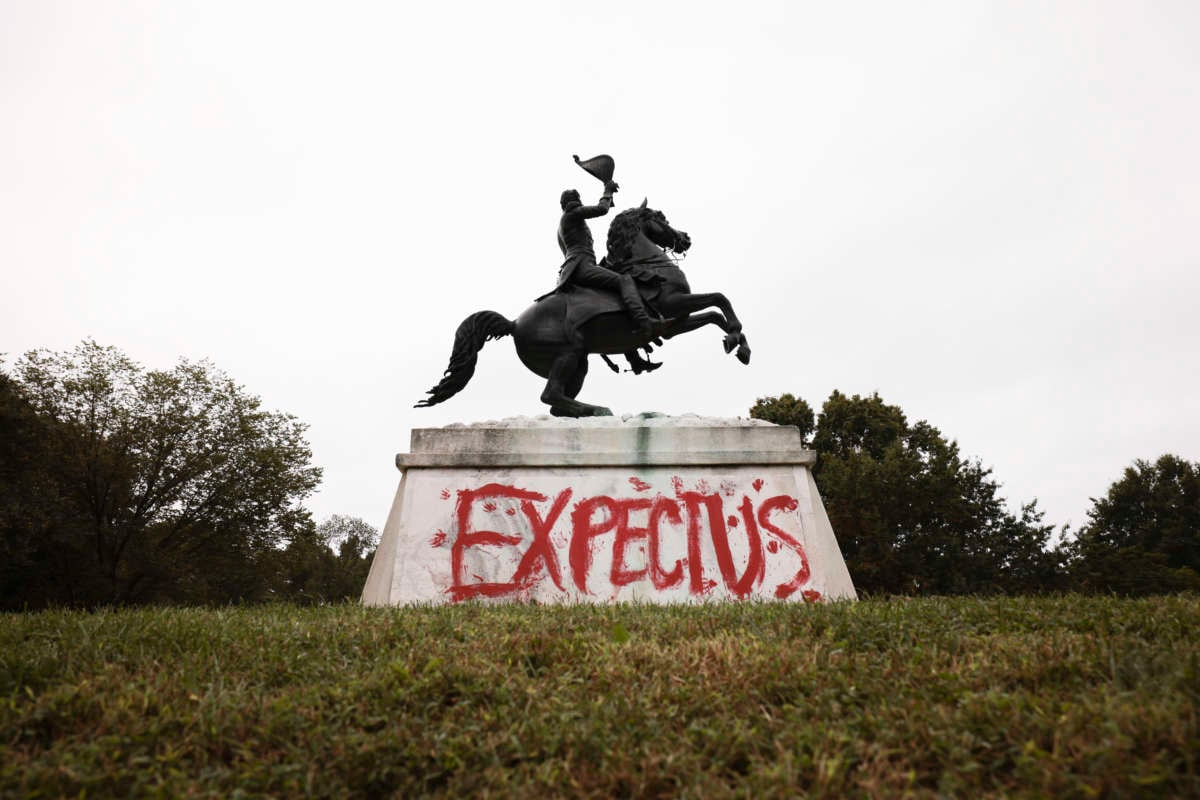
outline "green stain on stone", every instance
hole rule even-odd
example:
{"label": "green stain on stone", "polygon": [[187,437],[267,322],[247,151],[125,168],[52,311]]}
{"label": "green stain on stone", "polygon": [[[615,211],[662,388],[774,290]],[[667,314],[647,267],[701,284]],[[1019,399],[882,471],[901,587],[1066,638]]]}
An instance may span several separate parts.
{"label": "green stain on stone", "polygon": [[637,429],[636,452],[635,459],[637,463],[642,464],[646,463],[650,437],[650,428],[647,426],[639,426]]}

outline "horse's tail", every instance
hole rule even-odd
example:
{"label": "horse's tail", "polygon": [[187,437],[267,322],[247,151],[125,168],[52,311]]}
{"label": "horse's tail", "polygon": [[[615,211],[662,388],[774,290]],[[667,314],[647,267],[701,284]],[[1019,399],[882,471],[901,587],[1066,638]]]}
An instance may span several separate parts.
{"label": "horse's tail", "polygon": [[457,329],[450,361],[441,381],[426,393],[430,396],[423,399],[413,407],[428,407],[445,401],[463,389],[473,375],[476,366],[478,353],[487,341],[511,334],[514,329],[514,322],[493,311],[481,311],[467,317]]}

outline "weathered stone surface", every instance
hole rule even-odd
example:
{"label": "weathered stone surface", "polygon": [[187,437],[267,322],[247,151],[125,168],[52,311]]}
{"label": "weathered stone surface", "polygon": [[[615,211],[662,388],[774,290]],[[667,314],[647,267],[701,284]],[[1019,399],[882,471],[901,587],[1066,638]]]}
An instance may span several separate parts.
{"label": "weathered stone surface", "polygon": [[737,598],[808,600],[855,598],[854,589],[810,472],[816,455],[803,448],[796,428],[749,420],[638,416],[591,420],[519,419],[412,431],[412,452],[396,456],[402,477],[362,598],[369,605],[485,599],[554,602],[632,601],[681,602]]}

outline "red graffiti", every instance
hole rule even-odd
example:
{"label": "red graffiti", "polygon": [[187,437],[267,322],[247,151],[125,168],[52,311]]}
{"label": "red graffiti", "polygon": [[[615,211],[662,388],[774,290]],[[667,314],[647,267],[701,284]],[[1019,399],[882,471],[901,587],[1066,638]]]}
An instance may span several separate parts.
{"label": "red graffiti", "polygon": [[[796,511],[798,500],[781,494],[757,504],[744,495],[736,515],[726,515],[722,494],[679,491],[676,498],[656,497],[615,498],[603,495],[583,498],[564,516],[574,490],[562,489],[543,514],[537,505],[549,502],[547,495],[494,482],[472,490],[460,490],[455,515],[457,530],[451,549],[452,585],[446,592],[456,601],[478,597],[526,596],[546,576],[559,591],[565,591],[558,547],[564,547],[570,581],[579,592],[590,593],[589,578],[598,548],[611,547],[611,566],[606,577],[612,590],[647,579],[658,591],[686,585],[689,593],[703,597],[721,584],[734,597],[745,598],[761,585],[766,571],[766,553],[778,554],[782,547],[798,556],[800,567],[794,577],[774,588],[776,598],[789,598],[809,582],[810,568],[802,543],[771,521],[774,513]],[[525,547],[511,578],[501,581],[484,579],[466,569],[465,553],[472,548],[516,548]],[[528,524],[528,532],[515,534],[475,528],[471,513],[477,508],[489,513],[503,500],[517,502]],[[668,534],[668,526],[685,534],[686,556],[664,565],[662,542],[675,540],[679,533]],[[705,573],[703,558],[706,537],[715,556],[720,582]],[[740,529],[738,543],[744,542],[744,564],[736,563],[730,531]],[[569,535],[553,534],[560,519],[569,523]],[[429,543],[436,547],[445,542],[445,534],[440,530]],[[801,597],[810,602],[821,599],[818,593],[804,590]],[[671,482],[682,491],[682,480],[675,478]]]}
{"label": "red graffiti", "polygon": [[610,572],[610,582],[615,587],[631,584],[646,577],[649,571],[649,565],[639,570],[630,569],[626,562],[626,553],[628,548],[639,541],[649,543],[649,528],[631,525],[630,516],[635,512],[646,512],[648,520],[652,503],[651,499],[639,498],[631,501],[618,501],[616,505],[616,534],[614,539],[612,564]]}
{"label": "red graffiti", "polygon": [[431,547],[437,548],[442,546],[446,542],[447,534],[439,528],[431,538],[429,543]]}
{"label": "red graffiti", "polygon": [[760,491],[764,483],[762,479],[758,478],[753,481],[752,486],[756,492]]}
{"label": "red graffiti", "polygon": [[440,493],[441,499],[449,499],[451,495],[449,489],[443,488]]}
{"label": "red graffiti", "polygon": [[767,499],[760,508],[757,515],[759,524],[778,538],[781,543],[791,548],[800,559],[802,565],[792,580],[778,586],[775,591],[775,596],[780,599],[784,599],[792,595],[801,586],[808,582],[810,575],[810,570],[806,554],[800,542],[770,522],[770,514],[775,510],[795,511],[799,503],[793,498],[782,495]]}
{"label": "red graffiti", "polygon": [[628,479],[630,483],[637,492],[644,492],[651,488],[651,485],[640,479],[635,476]]}
{"label": "red graffiti", "polygon": [[[485,485],[476,490],[460,490],[456,511],[458,533],[452,547],[452,585],[448,591],[453,599],[460,600],[478,596],[497,597],[532,586],[539,577],[538,568],[544,568],[559,589],[563,589],[556,554],[549,537],[551,529],[570,497],[571,489],[565,489],[559,494],[545,519],[540,516],[532,503],[547,500],[543,494],[494,483]],[[507,535],[494,531],[472,529],[470,519],[473,502],[481,498],[505,498],[521,501],[520,506],[530,522],[532,533],[532,541],[512,579],[505,582],[487,582],[475,575],[476,583],[465,583],[462,576],[464,550],[476,546],[514,546],[521,543],[523,537]]]}

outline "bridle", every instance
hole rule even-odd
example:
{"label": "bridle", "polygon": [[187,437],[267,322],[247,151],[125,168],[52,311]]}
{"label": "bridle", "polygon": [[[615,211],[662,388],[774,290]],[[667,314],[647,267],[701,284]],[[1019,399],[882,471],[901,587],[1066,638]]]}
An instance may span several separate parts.
{"label": "bridle", "polygon": [[[686,252],[677,250],[680,243],[680,233],[678,232],[666,222],[664,218],[660,226],[670,233],[671,237],[671,244],[664,247],[664,254],[674,262],[686,257]],[[656,217],[662,217],[661,212],[655,212],[646,214],[650,220],[657,221]]]}

